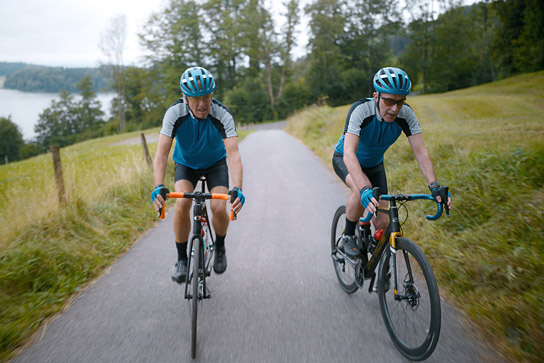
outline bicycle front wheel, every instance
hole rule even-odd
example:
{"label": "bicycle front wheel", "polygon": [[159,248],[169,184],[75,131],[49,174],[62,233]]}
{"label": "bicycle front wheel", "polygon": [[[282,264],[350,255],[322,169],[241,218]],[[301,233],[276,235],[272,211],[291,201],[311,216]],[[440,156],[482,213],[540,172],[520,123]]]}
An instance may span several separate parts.
{"label": "bicycle front wheel", "polygon": [[[397,349],[409,359],[417,361],[428,358],[433,352],[438,342],[441,323],[441,316],[440,297],[436,281],[430,265],[422,250],[413,241],[399,236],[396,240],[396,249],[394,255],[390,248],[386,248],[380,263],[378,293],[381,313],[388,332]],[[384,288],[388,278],[389,266],[393,267],[393,261],[395,267],[391,269],[391,285],[389,289]]]}
{"label": "bicycle front wheel", "polygon": [[346,293],[351,294],[357,291],[358,287],[355,281],[355,270],[345,259],[341,251],[343,251],[342,238],[345,228],[345,220],[346,206],[340,206],[337,210],[333,218],[331,234],[331,255],[334,267],[340,286]]}
{"label": "bicycle front wheel", "polygon": [[199,293],[200,277],[199,273],[201,262],[201,247],[199,238],[194,238],[193,243],[193,264],[192,287],[192,299],[191,303],[192,309],[192,324],[191,347],[191,353],[193,360],[196,356],[197,334],[197,323],[198,307]]}

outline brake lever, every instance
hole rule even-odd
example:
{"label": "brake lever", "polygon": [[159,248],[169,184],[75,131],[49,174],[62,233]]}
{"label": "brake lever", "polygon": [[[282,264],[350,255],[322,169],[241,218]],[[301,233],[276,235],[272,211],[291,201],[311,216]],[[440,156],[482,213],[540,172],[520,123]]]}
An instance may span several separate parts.
{"label": "brake lever", "polygon": [[[230,202],[232,206],[232,203],[237,199],[238,195],[238,191],[236,190],[232,190],[227,193],[231,196],[231,198]],[[237,215],[235,212],[231,210],[231,214],[233,218],[230,219],[232,220],[237,220]]]}
{"label": "brake lever", "polygon": [[[374,187],[372,190],[373,196],[378,202],[381,195],[380,188],[381,187]],[[377,219],[378,217],[378,209],[376,209],[376,211],[374,213],[374,218]],[[376,208],[378,208],[377,206]]]}
{"label": "brake lever", "polygon": [[440,193],[442,203],[444,206],[444,208],[448,217],[450,217],[449,209],[448,205],[449,187],[445,186],[446,187],[442,187]]}

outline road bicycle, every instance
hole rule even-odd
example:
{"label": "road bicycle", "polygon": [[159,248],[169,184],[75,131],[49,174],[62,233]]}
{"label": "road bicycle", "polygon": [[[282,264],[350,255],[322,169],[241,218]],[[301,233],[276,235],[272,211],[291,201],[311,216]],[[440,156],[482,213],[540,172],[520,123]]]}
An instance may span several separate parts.
{"label": "road bicycle", "polygon": [[[177,198],[183,198],[194,199],[193,213],[192,234],[189,240],[189,251],[187,265],[187,272],[185,284],[184,298],[188,300],[191,317],[191,357],[196,359],[197,331],[198,303],[206,299],[212,298],[206,283],[206,279],[211,275],[212,263],[215,247],[215,240],[207,210],[206,200],[211,199],[217,199],[230,200],[231,204],[237,197],[237,191],[232,191],[227,194],[205,192],[205,183],[206,179],[203,175],[200,179],[201,185],[201,190],[193,193],[171,192],[166,199]],[[159,217],[164,220],[164,207],[159,210]],[[229,218],[233,221],[236,217],[232,210]]]}
{"label": "road bicycle", "polygon": [[[389,335],[397,349],[409,359],[417,361],[428,358],[433,352],[438,342],[441,324],[441,311],[439,290],[431,267],[422,250],[411,240],[403,236],[402,226],[408,217],[401,223],[397,203],[408,211],[405,205],[408,201],[419,200],[431,200],[437,203],[437,211],[435,215],[426,215],[427,220],[436,220],[440,218],[444,209],[449,217],[449,210],[447,205],[448,187],[443,187],[440,194],[442,202],[437,202],[432,195],[422,194],[405,195],[401,194],[380,195],[379,188],[373,188],[374,197],[389,201],[389,208],[378,208],[377,212],[360,218],[356,232],[356,242],[363,254],[356,258],[352,258],[344,253],[343,246],[346,206],[340,206],[335,213],[332,224],[331,243],[331,255],[335,271],[341,287],[346,293],[351,294],[362,288],[366,279],[370,279],[368,292],[378,292],[381,314]],[[376,231],[372,237],[370,219],[379,212],[388,214],[390,222],[385,231]],[[379,266],[377,283],[375,288],[376,268]]]}

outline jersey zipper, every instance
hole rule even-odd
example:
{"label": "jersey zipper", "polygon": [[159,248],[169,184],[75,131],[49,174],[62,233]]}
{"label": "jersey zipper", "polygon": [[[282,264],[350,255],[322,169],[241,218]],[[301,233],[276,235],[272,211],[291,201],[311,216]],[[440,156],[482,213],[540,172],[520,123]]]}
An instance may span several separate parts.
{"label": "jersey zipper", "polygon": [[379,126],[380,126],[379,129],[378,144],[381,144],[382,133],[383,121],[380,121]]}

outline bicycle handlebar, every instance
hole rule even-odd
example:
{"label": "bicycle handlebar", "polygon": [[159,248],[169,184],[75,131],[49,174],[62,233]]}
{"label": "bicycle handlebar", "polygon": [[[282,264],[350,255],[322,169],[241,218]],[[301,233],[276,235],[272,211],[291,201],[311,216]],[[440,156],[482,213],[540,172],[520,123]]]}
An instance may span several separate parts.
{"label": "bicycle handlebar", "polygon": [[[373,194],[376,199],[380,198],[389,201],[393,200],[400,201],[404,201],[421,200],[421,199],[434,201],[437,205],[437,212],[433,215],[426,215],[427,220],[436,220],[440,218],[445,208],[448,216],[449,216],[449,209],[447,206],[448,191],[448,187],[443,187],[444,191],[441,195],[442,202],[437,202],[432,195],[424,194],[411,194],[407,195],[399,194],[388,194],[380,195],[378,187],[373,189]],[[366,217],[362,219],[363,224],[371,220],[373,213],[368,213]],[[375,214],[377,218],[377,213],[375,213]]]}
{"label": "bicycle handlebar", "polygon": [[[216,193],[199,193],[201,192],[194,193],[174,192],[170,192],[167,199],[174,198],[185,198],[198,200],[215,199],[230,200],[232,204],[233,200],[234,201],[232,197],[228,194]],[[164,219],[165,216],[164,207],[159,210],[158,215],[160,219]],[[230,220],[232,221],[236,219],[236,215],[232,209],[230,215]]]}

